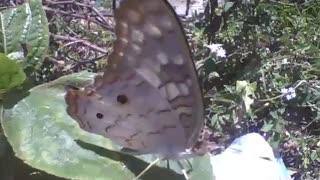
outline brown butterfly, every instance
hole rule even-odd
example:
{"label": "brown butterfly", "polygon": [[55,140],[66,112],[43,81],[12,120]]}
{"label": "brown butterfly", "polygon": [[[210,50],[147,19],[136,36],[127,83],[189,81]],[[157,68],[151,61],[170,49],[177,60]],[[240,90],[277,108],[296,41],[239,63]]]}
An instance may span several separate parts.
{"label": "brown butterfly", "polygon": [[174,11],[167,1],[163,0],[123,0],[115,13],[115,29],[116,39],[114,43],[114,49],[108,59],[108,64],[102,76],[97,76],[93,85],[80,90],[74,89],[69,89],[66,95],[67,109],[68,114],[78,122],[81,128],[89,132],[101,135],[110,139],[122,147],[141,154],[159,154],[162,159],[177,159],[189,157],[195,155],[194,147],[199,145],[198,138],[204,123],[204,112],[202,96],[191,54],[181,25]]}

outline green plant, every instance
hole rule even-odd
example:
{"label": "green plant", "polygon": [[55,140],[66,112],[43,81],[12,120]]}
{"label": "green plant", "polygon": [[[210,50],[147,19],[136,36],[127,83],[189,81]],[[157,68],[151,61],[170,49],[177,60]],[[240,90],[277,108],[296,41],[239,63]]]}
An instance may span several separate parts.
{"label": "green plant", "polygon": [[[319,15],[320,5],[317,0],[301,1],[297,2],[284,0],[280,1],[237,1],[218,8],[215,0],[210,0],[206,13],[197,19],[185,23],[190,43],[202,81],[207,110],[207,115],[213,129],[219,137],[219,143],[226,145],[235,138],[249,132],[261,132],[275,149],[280,150],[287,167],[295,173],[295,179],[310,179],[319,177],[320,171],[320,82]],[[8,8],[0,13],[1,28],[0,39],[0,99],[2,99],[1,122],[4,131],[16,155],[32,166],[56,175],[68,178],[89,178],[94,176],[98,179],[117,177],[124,179],[135,176],[129,171],[122,169],[121,162],[132,168],[136,162],[141,168],[146,166],[140,159],[121,155],[114,151],[108,151],[98,146],[114,150],[119,150],[110,141],[81,131],[66,114],[63,98],[65,85],[83,86],[92,81],[94,73],[83,72],[64,76],[79,71],[86,70],[97,72],[105,65],[104,59],[110,51],[113,38],[112,27],[112,14],[101,7],[87,4],[85,0],[60,2],[50,1],[31,0],[14,8]],[[209,179],[210,170],[206,156],[203,160],[191,162],[199,165],[195,172],[198,176],[204,168]],[[226,57],[216,57],[217,53],[212,53],[209,48],[212,43],[218,45],[226,51]],[[30,81],[36,84],[43,84],[29,91],[24,88],[31,86]],[[154,157],[144,156],[143,160],[150,161]],[[155,168],[156,173],[169,173]],[[5,144],[3,133],[0,143]],[[91,146],[89,142],[96,142],[96,146]],[[129,169],[138,173],[141,169]],[[74,141],[79,138],[82,142]],[[109,2],[103,0],[102,4]],[[1,162],[8,161],[3,158]],[[152,173],[152,177],[158,176]]]}

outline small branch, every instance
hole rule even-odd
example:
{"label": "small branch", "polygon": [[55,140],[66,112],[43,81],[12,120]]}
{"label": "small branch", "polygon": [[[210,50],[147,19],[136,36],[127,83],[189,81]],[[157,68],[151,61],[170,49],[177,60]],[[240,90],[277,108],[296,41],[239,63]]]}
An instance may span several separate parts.
{"label": "small branch", "polygon": [[89,47],[104,54],[106,54],[109,52],[106,49],[99,47],[88,41],[72,37],[67,36],[57,35],[51,34],[52,37],[56,40],[70,41],[74,42],[75,41],[76,43],[80,43]]}
{"label": "small branch", "polygon": [[[81,19],[88,19],[88,17],[74,12],[66,12],[58,9],[54,9],[49,7],[44,6],[44,10],[47,11],[54,12],[52,13],[58,14],[56,13],[60,14],[59,13],[66,16],[70,16]],[[112,31],[113,33],[113,29],[104,19],[103,17],[104,24],[99,21],[95,19],[93,19],[91,15],[89,18],[89,22],[90,21],[96,24],[101,26],[107,30]],[[109,14],[105,14],[106,17],[111,17],[113,16]],[[101,18],[99,15],[94,15],[93,17],[99,17]],[[103,15],[101,14],[100,14],[101,16]]]}
{"label": "small branch", "polygon": [[93,12],[95,12],[98,16],[99,17],[100,17],[102,21],[106,24],[108,24],[108,23],[105,19],[105,17],[95,8],[93,7],[91,8]]}
{"label": "small branch", "polygon": [[63,1],[57,1],[45,0],[46,5],[47,3],[51,5],[68,4],[76,3],[75,2],[75,0]]}
{"label": "small branch", "polygon": [[84,61],[78,61],[77,64],[70,68],[72,69],[76,69],[82,65],[87,65],[85,64],[93,63],[103,58],[107,57],[107,55],[104,55],[97,57],[90,60]]}

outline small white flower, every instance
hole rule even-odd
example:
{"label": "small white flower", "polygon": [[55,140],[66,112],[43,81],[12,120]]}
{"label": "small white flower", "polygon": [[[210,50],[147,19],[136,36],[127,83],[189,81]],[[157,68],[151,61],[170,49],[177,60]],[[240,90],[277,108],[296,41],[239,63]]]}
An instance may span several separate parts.
{"label": "small white flower", "polygon": [[286,94],[288,91],[288,89],[284,88],[285,89],[281,89],[281,93],[284,94]]}
{"label": "small white flower", "polygon": [[222,44],[216,44],[212,43],[214,44],[208,45],[205,46],[209,48],[211,52],[217,52],[218,49],[221,48]]}
{"label": "small white flower", "polygon": [[266,48],[266,52],[269,53],[270,53],[270,49],[268,48]]}
{"label": "small white flower", "polygon": [[292,93],[295,92],[294,88],[290,87],[288,90],[288,92]]}
{"label": "small white flower", "polygon": [[209,48],[212,53],[216,53],[217,57],[226,57],[226,51],[222,48],[222,44],[210,44],[212,45],[208,45],[205,47]]}
{"label": "small white flower", "polygon": [[288,63],[288,59],[286,58],[285,57],[282,61],[283,64],[287,64]]}
{"label": "small white flower", "polygon": [[287,88],[281,89],[282,96],[285,96],[287,100],[290,100],[296,97],[296,93],[294,88],[290,87],[291,88],[285,89]]}
{"label": "small white flower", "polygon": [[218,57],[226,57],[226,51],[222,48],[221,48],[216,51],[218,52],[216,52]]}

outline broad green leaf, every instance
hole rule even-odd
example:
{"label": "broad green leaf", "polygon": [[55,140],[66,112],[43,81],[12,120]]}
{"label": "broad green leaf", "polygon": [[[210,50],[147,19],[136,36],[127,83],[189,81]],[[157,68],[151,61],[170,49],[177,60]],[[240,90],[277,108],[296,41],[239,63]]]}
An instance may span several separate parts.
{"label": "broad green leaf", "polygon": [[6,92],[10,89],[12,88],[20,85],[25,81],[26,77],[26,76],[20,64],[10,59],[4,55],[5,54],[0,53],[0,100],[1,98],[1,94],[5,93]]}
{"label": "broad green leaf", "polygon": [[[99,179],[103,180],[108,179],[129,179],[134,177],[131,173],[125,170],[120,163],[98,155],[91,151],[82,148],[74,141],[78,138],[86,142],[95,142],[101,146],[108,147],[112,146],[110,142],[98,136],[92,135],[80,130],[75,122],[65,113],[64,92],[64,84],[68,84],[81,85],[76,76],[70,76],[67,78],[63,78],[57,81],[47,84],[42,85],[30,90],[30,95],[23,99],[11,109],[5,109],[2,118],[2,122],[3,130],[14,150],[16,156],[22,159],[28,164],[34,167],[55,175],[67,178],[78,179]],[[93,76],[87,76],[82,80],[87,83]]]}
{"label": "broad green leaf", "polygon": [[31,0],[15,8],[10,9],[0,12],[0,52],[7,54],[26,51],[26,64],[32,66],[43,60],[49,45],[49,35],[47,18],[42,6],[42,0]]}
{"label": "broad green leaf", "polygon": [[[66,76],[50,83],[39,86],[30,90],[30,94],[12,107],[6,106],[2,119],[3,130],[13,148],[16,155],[30,165],[36,168],[40,169],[57,176],[74,179],[93,179],[97,180],[101,179],[105,180],[110,179],[131,179],[148,165],[145,161],[149,162],[153,161],[156,157],[155,155],[149,155],[139,156],[140,159],[113,151],[120,148],[114,144],[109,140],[100,136],[88,133],[80,129],[77,123],[66,114],[66,105],[64,100],[65,90],[65,85],[83,86],[91,82],[94,74],[85,72],[77,74]],[[205,156],[203,157],[190,159],[193,169],[190,175],[194,179],[212,180],[212,172],[209,157]],[[181,170],[175,161],[169,164],[172,170],[156,166],[146,173],[145,179],[170,179],[174,180],[182,179]],[[184,166],[188,171],[190,167],[186,161],[182,160]],[[167,163],[162,161],[159,166],[166,167]],[[5,99],[5,106],[11,100]],[[144,161],[139,160],[144,159]]]}

